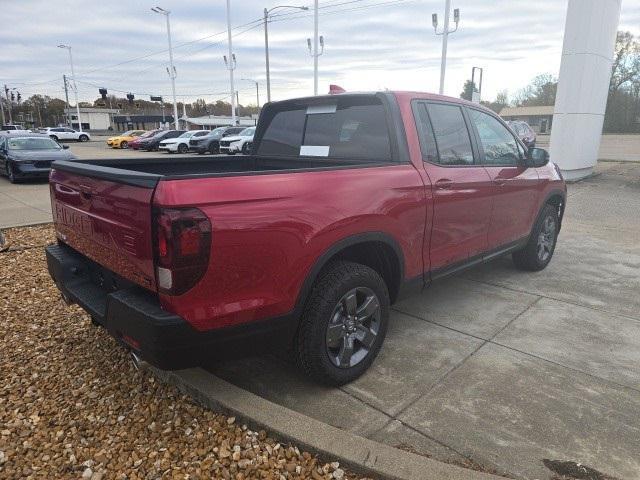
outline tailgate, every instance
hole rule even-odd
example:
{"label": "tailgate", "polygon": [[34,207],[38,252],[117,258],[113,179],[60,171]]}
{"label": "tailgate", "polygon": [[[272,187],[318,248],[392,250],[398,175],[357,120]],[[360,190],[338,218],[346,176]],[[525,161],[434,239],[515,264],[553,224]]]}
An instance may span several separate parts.
{"label": "tailgate", "polygon": [[104,178],[97,178],[76,172],[53,168],[50,179],[50,187],[53,217],[58,238],[71,247],[104,267],[141,286],[155,291],[156,286],[153,261],[151,213],[154,185],[137,185]]}

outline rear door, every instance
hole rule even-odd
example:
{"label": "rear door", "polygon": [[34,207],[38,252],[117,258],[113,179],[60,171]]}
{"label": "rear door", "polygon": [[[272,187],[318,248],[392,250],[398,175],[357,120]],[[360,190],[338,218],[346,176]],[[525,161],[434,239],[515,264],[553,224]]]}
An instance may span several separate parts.
{"label": "rear door", "polygon": [[424,168],[432,183],[433,209],[430,249],[424,253],[429,256],[430,262],[425,260],[425,265],[430,263],[433,277],[466,262],[471,258],[478,256],[487,249],[487,235],[491,211],[491,180],[485,168],[480,164],[477,150],[473,144],[468,121],[461,106],[452,103],[425,101],[414,101],[413,108],[420,141]]}
{"label": "rear door", "polygon": [[481,160],[492,181],[491,194],[493,201],[491,220],[488,232],[488,249],[493,250],[522,239],[529,235],[535,212],[539,179],[536,169],[527,167],[525,163],[524,149],[503,123],[497,118],[489,113],[468,107],[468,114],[474,129],[480,151]]}
{"label": "rear door", "polygon": [[144,187],[84,176],[54,168],[51,173],[50,184],[53,215],[57,237],[65,243],[106,268],[135,283],[151,290],[155,290],[155,280],[152,250],[151,207],[154,186]]}

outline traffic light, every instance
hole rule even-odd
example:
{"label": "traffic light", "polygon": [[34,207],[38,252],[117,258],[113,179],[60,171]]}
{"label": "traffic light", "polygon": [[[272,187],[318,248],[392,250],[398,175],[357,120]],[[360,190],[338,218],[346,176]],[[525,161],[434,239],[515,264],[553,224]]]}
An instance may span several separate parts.
{"label": "traffic light", "polygon": [[12,102],[16,101],[15,100],[15,96],[13,90],[10,94],[11,103]]}
{"label": "traffic light", "polygon": [[17,103],[19,104],[21,101],[21,97],[22,99],[20,92],[17,92]]}
{"label": "traffic light", "polygon": [[103,100],[105,100],[107,97],[107,89],[105,88],[99,88],[99,92]]}
{"label": "traffic light", "polygon": [[128,98],[128,103],[131,105],[133,105],[134,102],[133,101],[135,97],[134,94],[130,93],[129,92],[126,96],[127,100]]}
{"label": "traffic light", "polygon": [[135,106],[138,110],[140,108],[140,104],[139,102],[135,102]]}

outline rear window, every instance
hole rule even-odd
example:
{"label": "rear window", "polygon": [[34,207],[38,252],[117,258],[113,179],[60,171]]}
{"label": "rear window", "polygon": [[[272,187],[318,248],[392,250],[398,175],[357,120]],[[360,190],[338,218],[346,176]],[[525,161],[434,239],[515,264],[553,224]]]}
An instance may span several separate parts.
{"label": "rear window", "polygon": [[259,144],[258,155],[290,156],[306,156],[385,161],[392,161],[389,133],[384,106],[378,97],[344,97],[327,100],[321,104],[307,105],[286,104],[273,114]]}

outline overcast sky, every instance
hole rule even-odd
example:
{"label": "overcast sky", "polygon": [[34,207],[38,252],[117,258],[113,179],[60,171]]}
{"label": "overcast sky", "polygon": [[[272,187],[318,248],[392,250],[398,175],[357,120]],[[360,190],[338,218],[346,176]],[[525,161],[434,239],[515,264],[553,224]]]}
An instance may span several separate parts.
{"label": "overcast sky", "polygon": [[[3,29],[0,33],[0,83],[18,88],[25,98],[37,92],[64,98],[62,75],[70,73],[67,51],[55,47],[61,43],[72,45],[80,100],[93,100],[98,96],[97,87],[105,87],[112,93],[133,92],[138,99],[160,94],[170,99],[170,82],[165,69],[168,62],[165,18],[149,10],[154,4],[170,10],[179,100],[194,101],[197,97],[211,101],[224,98],[230,84],[222,56],[227,53],[225,0],[195,0],[123,1],[27,0],[2,2]],[[438,91],[442,38],[433,34],[430,15],[437,12],[442,24],[445,0],[325,0],[320,3],[320,33],[325,37],[325,52],[320,58],[320,93],[326,93],[331,82],[350,90],[399,89]],[[505,89],[512,95],[539,73],[558,74],[567,1],[561,0],[452,0],[453,8],[461,8],[460,29],[449,37],[448,63],[445,94],[458,96],[474,65],[484,68],[483,99],[493,99],[498,91]],[[273,100],[313,93],[312,62],[305,40],[313,34],[313,12],[279,10],[282,14],[269,24],[272,89]],[[262,9],[280,4],[311,5],[310,0],[232,0],[233,45],[237,60],[236,78],[241,104],[255,103],[255,87],[240,78],[256,79],[260,84],[261,102],[266,98]],[[620,28],[640,36],[640,1],[623,0]]]}

